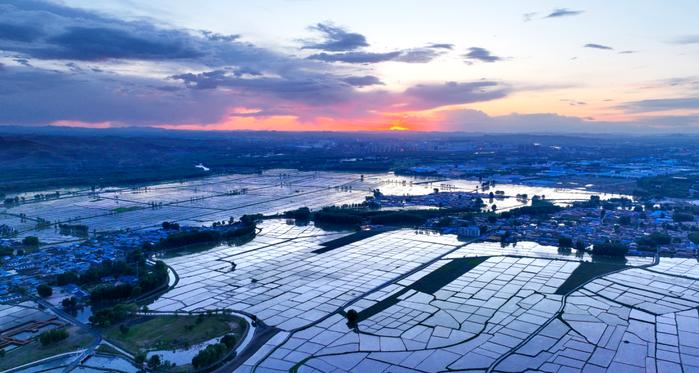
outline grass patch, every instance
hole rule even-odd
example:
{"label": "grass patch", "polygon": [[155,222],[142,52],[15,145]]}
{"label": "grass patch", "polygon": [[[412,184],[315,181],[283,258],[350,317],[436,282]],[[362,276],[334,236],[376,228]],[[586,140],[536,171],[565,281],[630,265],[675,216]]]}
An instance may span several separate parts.
{"label": "grass patch", "polygon": [[227,334],[234,334],[240,341],[247,329],[246,322],[241,318],[225,315],[199,316],[154,316],[142,317],[123,324],[128,326],[128,330],[125,334],[119,324],[104,329],[104,334],[106,338],[132,354],[136,354],[140,351],[157,350],[168,350],[184,348]]}
{"label": "grass patch", "polygon": [[70,326],[66,329],[70,336],[66,339],[47,346],[42,346],[40,342],[36,340],[29,344],[16,348],[12,351],[8,351],[4,357],[0,358],[0,371],[16,367],[59,354],[78,350],[87,347],[93,340],[93,336],[85,330],[75,326]]}
{"label": "grass patch", "polygon": [[319,254],[327,252],[347,245],[385,232],[385,230],[362,230],[349,235],[319,244],[323,247],[313,251],[314,254]]}
{"label": "grass patch", "polygon": [[488,257],[472,257],[468,258],[460,258],[454,259],[443,265],[439,268],[421,278],[411,285],[410,288],[428,294],[433,294],[440,289],[450,283],[488,259]]}
{"label": "grass patch", "polygon": [[558,289],[555,294],[560,295],[567,295],[579,286],[596,277],[605,275],[612,272],[622,269],[626,267],[623,263],[597,262],[582,262]]}
{"label": "grass patch", "polygon": [[122,213],[139,210],[143,209],[143,207],[141,206],[131,206],[127,207],[120,207],[112,209],[111,211],[115,213]]}

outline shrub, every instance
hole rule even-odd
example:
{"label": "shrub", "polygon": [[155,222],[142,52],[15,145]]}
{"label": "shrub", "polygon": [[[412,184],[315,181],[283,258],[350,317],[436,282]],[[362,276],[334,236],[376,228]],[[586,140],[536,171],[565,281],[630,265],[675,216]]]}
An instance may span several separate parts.
{"label": "shrub", "polygon": [[161,360],[159,356],[160,355],[154,354],[148,360],[147,364],[148,368],[153,369],[151,370],[158,368],[161,364]]}
{"label": "shrub", "polygon": [[200,351],[192,360],[192,365],[197,369],[209,366],[215,363],[224,357],[229,350],[225,344],[221,343],[215,343],[217,344],[208,345],[205,349]]}
{"label": "shrub", "polygon": [[145,363],[146,359],[146,357],[145,353],[141,352],[140,352],[136,354],[134,358],[135,363],[140,367],[141,366]]}
{"label": "shrub", "polygon": [[227,334],[222,337],[221,342],[222,343],[229,349],[231,349],[235,346],[237,341],[235,336],[232,334]]}
{"label": "shrub", "polygon": [[564,248],[572,248],[574,244],[573,241],[573,239],[569,237],[559,237],[558,241],[559,243],[559,247]]}
{"label": "shrub", "polygon": [[45,346],[48,345],[53,344],[62,340],[68,338],[69,334],[65,329],[53,329],[42,333],[39,337],[40,343]]}
{"label": "shrub", "polygon": [[699,244],[699,232],[692,232],[688,235],[688,239],[695,244]]}
{"label": "shrub", "polygon": [[131,313],[135,312],[137,306],[130,304],[118,304],[117,306],[101,309],[96,311],[89,319],[92,324],[99,326],[107,326],[111,325],[116,324],[126,319]]}
{"label": "shrub", "polygon": [[671,243],[671,238],[668,234],[660,232],[654,232],[648,235],[640,237],[636,241],[640,247],[656,248],[660,245],[666,245]]}
{"label": "shrub", "polygon": [[359,316],[357,311],[353,309],[349,309],[346,314],[347,322],[348,325],[353,326],[357,324],[358,318]]}
{"label": "shrub", "polygon": [[620,242],[614,241],[606,241],[608,242],[596,243],[593,246],[592,255],[598,255],[616,257],[624,257],[628,251],[628,247]]}
{"label": "shrub", "polygon": [[48,297],[52,295],[53,291],[51,287],[45,284],[42,284],[37,287],[37,294],[42,297],[44,298]]}
{"label": "shrub", "polygon": [[284,217],[289,218],[291,218],[302,221],[309,221],[311,217],[311,213],[309,208],[307,207],[302,207],[300,208],[295,210],[289,211],[284,212]]}
{"label": "shrub", "polygon": [[31,236],[27,236],[22,240],[22,244],[26,246],[30,246],[34,247],[39,246],[40,242],[38,238],[39,237]]}
{"label": "shrub", "polygon": [[128,326],[124,324],[120,324],[119,329],[120,333],[124,335],[128,334],[129,330],[129,328]]}
{"label": "shrub", "polygon": [[78,302],[76,298],[71,296],[70,298],[64,298],[61,302],[63,308],[67,309],[71,309],[76,307]]}

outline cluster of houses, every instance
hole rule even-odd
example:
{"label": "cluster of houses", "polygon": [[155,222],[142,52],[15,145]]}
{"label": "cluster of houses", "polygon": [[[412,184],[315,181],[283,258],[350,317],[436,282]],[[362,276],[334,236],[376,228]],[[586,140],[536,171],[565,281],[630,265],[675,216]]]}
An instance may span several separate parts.
{"label": "cluster of houses", "polygon": [[480,208],[482,205],[482,199],[489,198],[487,194],[474,193],[470,192],[459,192],[439,193],[439,189],[435,189],[435,192],[430,194],[409,196],[389,195],[384,195],[379,192],[375,192],[374,197],[367,198],[367,205],[378,208],[401,208],[420,207],[424,208],[424,206],[458,208]]}
{"label": "cluster of houses", "polygon": [[[695,169],[690,164],[674,159],[662,159],[655,157],[629,159],[626,163],[615,160],[598,159],[594,160],[577,160],[573,161],[518,159],[495,159],[485,165],[481,159],[476,159],[472,162],[460,164],[438,164],[423,166],[418,166],[407,168],[404,173],[413,175],[438,176],[453,178],[458,178],[481,174],[490,174],[490,178],[504,182],[518,182],[525,179],[542,178],[589,177],[600,177],[634,179],[651,176],[674,174],[691,171]],[[527,168],[528,172],[526,178],[518,172],[523,168]]]}
{"label": "cluster of houses", "polygon": [[[559,246],[561,237],[575,243],[580,242],[586,247],[602,241],[615,241],[624,244],[629,250],[628,255],[648,255],[657,252],[662,255],[682,257],[696,257],[699,246],[688,238],[690,232],[699,230],[699,216],[690,221],[677,222],[673,218],[673,210],[657,209],[645,210],[628,206],[617,206],[611,209],[587,206],[573,206],[544,218],[526,215],[496,218],[477,217],[472,221],[454,221],[452,225],[441,230],[446,233],[455,233],[468,238],[481,237],[486,240],[503,242],[532,241],[544,245]],[[655,235],[662,235],[664,241],[650,247],[642,242],[644,237],[651,237]]]}
{"label": "cluster of houses", "polygon": [[[123,259],[128,250],[139,247],[145,242],[157,242],[168,234],[162,229],[131,231],[105,235],[79,243],[46,247],[28,253],[5,253],[0,259],[0,303],[7,303],[22,299],[21,289],[32,291],[47,278],[69,272],[79,273],[85,271],[91,266],[109,260],[114,261]],[[129,278],[122,276],[118,278],[103,278],[102,282],[115,284],[137,282],[138,278]],[[78,287],[74,289],[63,289],[67,293],[77,296],[84,295]],[[18,246],[17,241],[3,240],[4,244],[10,246]]]}

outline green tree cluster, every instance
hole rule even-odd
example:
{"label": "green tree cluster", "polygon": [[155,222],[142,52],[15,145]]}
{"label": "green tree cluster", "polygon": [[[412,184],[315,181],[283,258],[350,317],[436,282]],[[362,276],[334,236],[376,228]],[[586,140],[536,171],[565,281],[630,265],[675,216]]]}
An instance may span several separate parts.
{"label": "green tree cluster", "polygon": [[53,344],[63,340],[67,339],[69,335],[68,331],[64,329],[52,329],[47,331],[40,334],[39,339],[41,344],[45,346]]}

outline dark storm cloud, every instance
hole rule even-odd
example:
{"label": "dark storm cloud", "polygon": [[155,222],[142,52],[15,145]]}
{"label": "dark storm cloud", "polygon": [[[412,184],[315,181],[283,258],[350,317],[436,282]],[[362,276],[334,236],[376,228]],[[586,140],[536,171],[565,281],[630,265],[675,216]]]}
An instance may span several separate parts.
{"label": "dark storm cloud", "polygon": [[192,58],[200,57],[204,54],[197,51],[186,42],[188,38],[175,32],[161,32],[142,35],[136,32],[110,28],[92,27],[70,27],[63,33],[47,40],[50,46],[44,49],[31,52],[36,58],[55,59],[84,60],[90,61],[112,59],[165,60],[169,59]]}
{"label": "dark storm cloud", "polygon": [[[19,66],[6,68],[0,76],[0,107],[8,108],[0,111],[0,123],[7,123],[28,125],[37,124],[45,125],[58,120],[66,120],[90,122],[119,122],[128,125],[147,125],[165,123],[179,123],[209,121],[214,121],[224,115],[226,106],[230,98],[205,91],[193,90],[175,91],[177,87],[172,84],[165,86],[162,81],[154,79],[118,76],[105,73],[95,73],[88,70],[83,73],[63,73]],[[160,86],[169,90],[154,88]]]}
{"label": "dark storm cloud", "polygon": [[589,43],[584,45],[585,48],[597,49],[604,50],[613,50],[613,48],[605,45],[593,43]]}
{"label": "dark storm cloud", "polygon": [[[0,25],[13,25],[21,28],[5,28],[0,48],[19,62],[36,62],[41,59],[49,61],[28,65],[3,66],[0,77],[0,124],[44,125],[57,121],[110,122],[127,125],[214,123],[229,116],[232,108],[252,108],[262,115],[288,115],[310,120],[317,117],[364,118],[391,107],[401,110],[421,110],[447,105],[485,101],[505,96],[509,89],[492,82],[425,84],[410,88],[404,92],[394,92],[377,89],[361,90],[357,87],[378,86],[384,84],[363,66],[335,65],[326,62],[345,62],[351,64],[366,64],[387,61],[424,64],[452,49],[450,44],[435,44],[380,53],[363,50],[368,44],[363,36],[331,25],[321,24],[315,27],[324,34],[324,40],[315,44],[319,52],[308,58],[290,56],[240,41],[238,35],[222,35],[204,31],[160,27],[144,20],[126,21],[57,4],[29,0],[23,1],[0,0]],[[141,76],[111,72],[117,63],[130,68],[130,61],[150,61],[131,71],[145,70]],[[157,75],[148,72],[160,61],[167,63],[157,65]],[[169,71],[170,78],[161,78],[162,71]],[[41,20],[41,28],[36,28],[37,20]]]}
{"label": "dark storm cloud", "polygon": [[[0,49],[24,54],[29,57],[45,59],[90,60],[121,59],[151,59],[194,58],[202,55],[192,45],[192,36],[183,31],[159,29],[145,22],[129,22],[108,18],[92,13],[45,2],[33,1],[14,1],[0,0]],[[41,20],[42,29],[36,28],[37,20]]]}
{"label": "dark storm cloud", "polygon": [[584,13],[584,11],[580,10],[573,10],[566,8],[559,8],[554,10],[543,18],[556,18],[574,16]]}
{"label": "dark storm cloud", "polygon": [[359,33],[349,32],[343,28],[334,25],[329,23],[319,23],[310,27],[310,29],[321,33],[324,40],[320,42],[309,42],[304,45],[302,49],[313,49],[334,52],[352,51],[364,47],[369,46],[365,36]]}
{"label": "dark storm cloud", "polygon": [[0,38],[0,50],[21,54],[25,57],[44,59],[57,59],[83,61],[99,61],[115,59],[124,60],[184,60],[214,67],[235,65],[244,66],[254,64],[257,70],[292,70],[309,64],[250,44],[240,42],[237,35],[223,35],[205,31],[195,31],[172,28],[160,28],[146,21],[126,21],[51,3],[28,0],[18,1],[0,0],[0,24],[35,29],[37,20],[41,20],[41,32],[28,32],[24,40],[19,40],[15,33],[13,40]]}
{"label": "dark storm cloud", "polygon": [[219,88],[224,88],[240,90],[240,93],[263,95],[306,104],[310,104],[340,102],[351,96],[353,89],[341,80],[321,75],[312,77],[308,76],[302,79],[271,77],[242,78],[234,73],[223,70],[215,70],[196,74],[191,73],[179,74],[170,78],[182,81],[188,87],[200,90],[209,90]]}
{"label": "dark storm cloud", "polygon": [[382,85],[384,84],[379,78],[369,75],[364,76],[353,76],[342,79],[342,81],[353,86],[360,87],[375,85]]}
{"label": "dark storm cloud", "polygon": [[37,39],[43,35],[43,31],[40,29],[30,25],[22,25],[7,23],[0,23],[0,39],[23,42],[30,42]]}
{"label": "dark storm cloud", "polygon": [[[211,122],[221,118],[232,105],[251,105],[264,109],[277,105],[280,99],[307,105],[339,101],[352,97],[355,88],[342,80],[351,72],[346,70],[336,72],[322,63],[284,55],[246,43],[239,42],[237,36],[159,27],[144,21],[128,22],[54,4],[28,0],[15,2],[0,0],[0,24],[31,25],[41,18],[44,34],[29,38],[0,39],[0,49],[17,56],[16,61],[27,63],[29,59],[63,60],[64,71],[19,67],[5,70],[0,76],[0,123],[45,124],[58,120],[103,121],[118,121],[133,125],[161,123]],[[110,66],[102,61],[123,60],[170,61],[168,68],[183,73],[175,73],[177,79],[128,76],[109,72]],[[186,74],[195,66],[209,66],[210,72],[196,74]]]}
{"label": "dark storm cloud", "polygon": [[471,47],[468,51],[464,56],[467,63],[471,64],[475,62],[483,62],[490,63],[500,61],[502,60],[502,58],[494,55],[492,55],[490,51],[484,48],[476,47]]}

